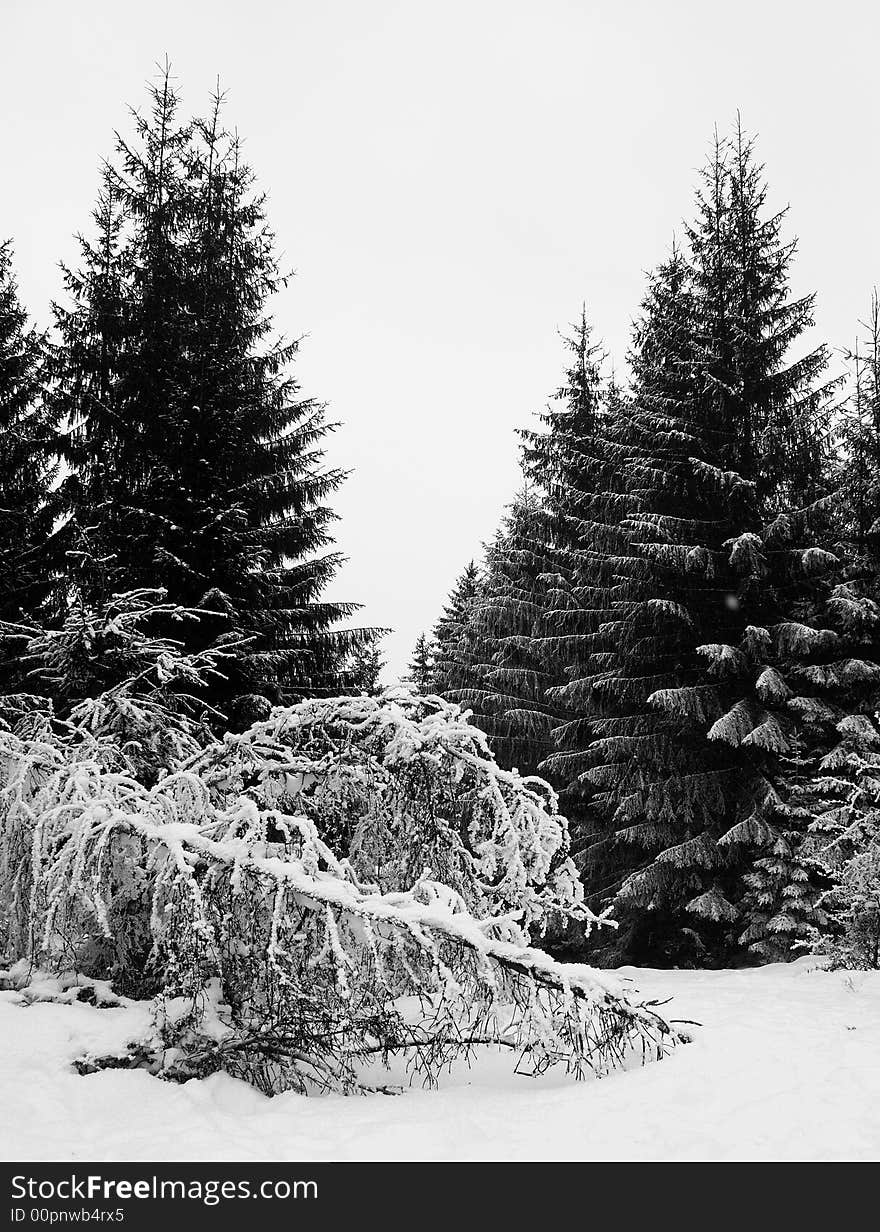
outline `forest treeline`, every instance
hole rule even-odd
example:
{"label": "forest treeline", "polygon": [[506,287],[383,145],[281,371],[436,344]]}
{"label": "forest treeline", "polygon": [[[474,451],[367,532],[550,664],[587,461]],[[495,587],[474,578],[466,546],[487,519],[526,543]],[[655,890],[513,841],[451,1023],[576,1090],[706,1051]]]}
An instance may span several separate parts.
{"label": "forest treeline", "polygon": [[568,354],[562,381],[536,426],[522,432],[522,488],[480,561],[465,567],[434,629],[418,639],[408,675],[420,690],[453,698],[472,710],[502,764],[547,777],[559,792],[588,899],[595,910],[611,905],[621,927],[611,943],[598,936],[596,955],[606,961],[721,963],[796,956],[800,944],[833,945],[845,933],[867,964],[877,966],[880,913],[878,684],[880,680],[880,316],[876,297],[848,364],[833,372],[829,347],[808,345],[815,296],[794,297],[789,284],[796,243],[785,235],[786,211],[773,212],[756,150],[738,123],[729,139],[715,139],[682,240],[649,276],[632,334],[624,383],[614,378],[585,310],[564,339]]}
{"label": "forest treeline", "polygon": [[[481,560],[466,567],[433,631],[419,639],[409,676],[415,687],[471,709],[501,766],[545,777],[557,789],[592,912],[611,906],[620,926],[611,942],[601,929],[591,955],[610,961],[729,963],[751,954],[791,958],[794,944],[845,935],[878,965],[880,874],[878,853],[880,634],[880,316],[876,303],[851,363],[851,387],[831,372],[828,348],[805,346],[815,299],[792,297],[788,279],[796,245],[784,235],[785,212],[772,213],[753,144],[738,130],[714,144],[682,242],[650,275],[632,337],[625,382],[612,379],[585,310],[568,337],[564,379],[535,427],[522,431],[523,487]],[[167,70],[103,167],[99,197],[48,333],[32,326],[17,294],[11,243],[0,246],[0,694],[49,698],[57,719],[134,677],[145,660],[162,681],[162,646],[173,647],[175,671],[166,691],[219,734],[267,718],[273,705],[377,690],[381,630],[347,627],[358,606],[323,597],[341,562],[332,542],[332,498],[345,474],[324,464],[325,407],[302,395],[292,372],[298,344],[276,339],[268,306],[284,283],[261,195],[216,95],[206,117],[185,119]],[[554,945],[583,952],[583,940],[558,930]]]}

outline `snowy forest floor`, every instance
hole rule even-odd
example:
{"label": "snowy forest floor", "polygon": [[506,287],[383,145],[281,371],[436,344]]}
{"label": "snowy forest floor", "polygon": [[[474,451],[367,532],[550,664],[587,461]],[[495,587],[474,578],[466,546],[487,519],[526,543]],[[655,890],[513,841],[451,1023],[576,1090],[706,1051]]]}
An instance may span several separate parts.
{"label": "snowy forest floor", "polygon": [[100,1009],[88,1004],[24,1003],[16,992],[0,992],[0,1089],[3,1093],[0,1158],[7,1161],[336,1160],[876,1160],[880,1155],[880,973],[820,971],[809,958],[793,964],[734,971],[664,971],[624,968],[643,996],[674,999],[663,1011],[670,1017],[699,1020],[694,1041],[662,1062],[578,1084],[558,1070],[538,1079],[513,1075],[510,1054],[490,1054],[442,1079],[439,1089],[408,1088],[400,1095],[302,1097],[292,1093],[270,1099],[224,1074],[176,1086],[141,1071],[106,1071],[81,1078],[70,1067],[80,1054],[113,1052],[142,1030],[147,1007]]}

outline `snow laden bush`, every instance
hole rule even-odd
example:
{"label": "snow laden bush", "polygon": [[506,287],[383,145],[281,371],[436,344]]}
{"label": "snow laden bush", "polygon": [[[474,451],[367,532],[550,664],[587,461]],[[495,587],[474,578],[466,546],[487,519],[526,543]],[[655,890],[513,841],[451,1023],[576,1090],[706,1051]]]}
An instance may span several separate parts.
{"label": "snow laden bush", "polygon": [[157,634],[157,627],[174,628],[200,619],[205,613],[167,602],[165,590],[145,588],[118,594],[101,604],[88,604],[74,585],[62,627],[53,630],[35,626],[0,624],[0,641],[12,647],[27,677],[32,681],[34,693],[0,696],[0,718],[18,715],[23,709],[42,713],[56,729],[60,723],[102,737],[105,748],[117,748],[131,769],[142,779],[154,779],[159,771],[193,753],[211,736],[207,720],[220,718],[200,697],[208,680],[223,675],[222,665],[235,645],[185,655],[178,640]]}
{"label": "snow laden bush", "polygon": [[817,802],[806,848],[822,869],[829,884],[820,901],[828,922],[826,929],[808,934],[812,949],[828,956],[833,967],[872,969],[880,968],[880,727],[877,714],[848,714],[836,725],[840,740],[823,759],[815,793]]}
{"label": "snow laden bush", "polygon": [[636,1004],[619,981],[585,966],[560,964],[532,945],[554,914],[591,927],[607,922],[589,912],[567,851],[568,833],[549,786],[499,769],[479,732],[454,705],[400,691],[381,698],[324,698],[277,710],[247,731],[194,747],[191,731],[176,763],[139,775],[140,755],[94,719],[104,703],[90,702],[86,719],[59,722],[44,710],[24,707],[0,732],[3,821],[0,863],[5,908],[2,943],[9,956],[103,978],[156,997],[156,1035],[133,1044],[124,1064],[141,1063],[168,1077],[187,1077],[224,1069],[267,1090],[359,1089],[368,1063],[401,1052],[426,1081],[485,1043],[510,1048],[520,1067],[536,1073],[558,1063],[577,1076],[621,1064],[633,1050],[658,1058],[680,1037],[650,1004]]}
{"label": "snow laden bush", "polygon": [[833,936],[820,939],[818,950],[829,955],[832,967],[863,969],[880,969],[880,848],[875,846],[867,850],[857,852],[846,861],[839,873],[833,888],[826,893],[825,902],[837,928]]}
{"label": "snow laden bush", "polygon": [[[144,785],[152,785],[168,768],[197,753],[210,738],[206,707],[198,697],[207,677],[220,674],[224,651],[184,654],[176,640],[155,634],[154,627],[199,619],[199,613],[166,602],[164,590],[144,589],[115,595],[101,605],[87,605],[74,587],[64,624],[56,630],[10,624],[0,626],[0,638],[12,647],[35,689],[45,689],[50,698],[35,692],[0,696],[0,793],[4,815],[0,832],[0,953],[35,957],[40,951],[33,931],[48,909],[42,901],[49,887],[40,880],[44,840],[69,856],[73,850],[63,833],[43,832],[43,809],[59,802],[55,794],[66,777],[99,772],[118,773]],[[112,892],[98,928],[94,928],[94,912],[79,926],[53,938],[53,959],[82,972],[106,972],[116,978],[126,993],[143,989],[146,958],[152,948],[144,847],[136,838],[117,836],[102,857],[112,865]],[[70,919],[77,909],[69,903]]]}

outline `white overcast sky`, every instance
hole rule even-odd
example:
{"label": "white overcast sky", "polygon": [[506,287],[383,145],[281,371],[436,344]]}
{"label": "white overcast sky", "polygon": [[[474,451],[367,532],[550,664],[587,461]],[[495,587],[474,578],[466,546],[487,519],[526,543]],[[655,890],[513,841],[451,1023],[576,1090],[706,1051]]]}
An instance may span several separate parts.
{"label": "white overcast sky", "polygon": [[837,347],[851,343],[880,272],[877,76],[880,6],[870,0],[539,0],[412,0],[154,0],[141,4],[87,0],[0,0],[0,103],[4,135],[0,235],[13,237],[22,298],[41,323],[60,290],[59,259],[75,259],[74,231],[87,227],[100,165],[158,60],[169,54],[187,109],[200,112],[218,74],[229,93],[228,117],[244,135],[285,260],[298,274],[276,306],[276,323],[289,335],[307,334],[297,370],[305,392],[326,400],[339,427],[329,448],[331,461],[354,470],[337,499],[339,545],[349,558],[332,594],[364,602],[364,621],[395,628],[387,645],[392,671],[404,666],[418,632],[431,626],[457,574],[492,533],[518,482],[515,428],[526,425],[560,379],[562,353],[556,331],[576,316],[582,299],[619,367],[647,270],[660,261],[691,202],[696,174],[716,123],[725,131],[740,108],[746,128],[757,131],[775,205],[791,204],[790,227],[801,239],[794,289],[818,291],[817,333]]}

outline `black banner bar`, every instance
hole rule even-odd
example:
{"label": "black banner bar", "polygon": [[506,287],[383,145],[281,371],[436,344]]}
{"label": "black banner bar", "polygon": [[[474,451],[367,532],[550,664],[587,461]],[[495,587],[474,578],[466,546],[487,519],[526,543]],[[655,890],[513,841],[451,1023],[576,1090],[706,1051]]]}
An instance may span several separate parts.
{"label": "black banner bar", "polygon": [[[568,1224],[573,1216],[579,1224],[629,1229],[646,1219],[705,1230],[743,1218],[751,1228],[758,1209],[765,1220],[775,1209],[791,1224],[798,1206],[809,1216],[807,1225],[833,1227],[841,1214],[842,1192],[851,1206],[863,1184],[866,1198],[876,1192],[878,1174],[875,1165],[593,1163],[161,1163],[17,1163],[0,1165],[0,1226],[17,1229],[121,1227],[128,1232],[235,1227],[243,1232],[296,1227],[339,1227],[338,1219],[351,1216],[374,1225],[436,1226],[437,1218],[449,1219],[452,1232],[487,1221],[488,1232],[510,1219],[512,1228],[534,1223],[537,1232]],[[845,1190],[828,1183],[828,1168],[846,1169]]]}

